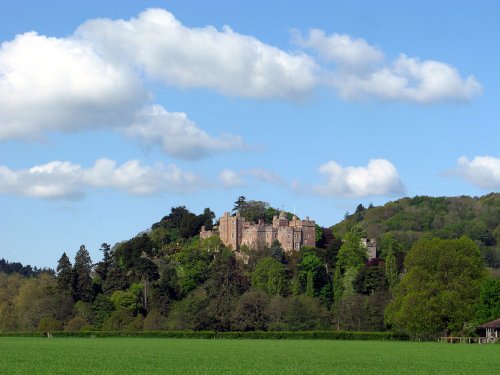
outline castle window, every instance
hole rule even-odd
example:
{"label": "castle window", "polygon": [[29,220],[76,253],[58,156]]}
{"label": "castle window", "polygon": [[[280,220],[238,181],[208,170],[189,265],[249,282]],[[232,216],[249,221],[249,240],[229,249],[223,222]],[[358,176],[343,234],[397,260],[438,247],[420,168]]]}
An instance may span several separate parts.
{"label": "castle window", "polygon": [[299,250],[300,245],[299,242],[296,242],[295,245],[295,249],[298,250]]}

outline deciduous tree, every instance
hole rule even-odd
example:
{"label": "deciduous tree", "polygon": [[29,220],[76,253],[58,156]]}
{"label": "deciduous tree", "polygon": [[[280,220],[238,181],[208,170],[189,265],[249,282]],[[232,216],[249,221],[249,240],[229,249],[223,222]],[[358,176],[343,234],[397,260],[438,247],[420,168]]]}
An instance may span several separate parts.
{"label": "deciduous tree", "polygon": [[402,280],[395,288],[395,298],[386,310],[386,319],[392,325],[405,329],[411,334],[418,335],[446,334],[451,331],[457,333],[462,329],[465,323],[474,319],[474,308],[479,301],[481,280],[484,276],[484,268],[478,247],[472,240],[463,237],[457,240],[427,239],[420,240],[412,247],[405,260],[405,266],[408,270]]}

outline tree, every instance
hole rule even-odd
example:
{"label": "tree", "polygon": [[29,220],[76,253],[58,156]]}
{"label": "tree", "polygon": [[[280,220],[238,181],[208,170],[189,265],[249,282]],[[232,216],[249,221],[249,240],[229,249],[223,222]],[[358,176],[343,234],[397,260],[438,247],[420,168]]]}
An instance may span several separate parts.
{"label": "tree", "polygon": [[385,272],[386,278],[390,288],[394,288],[398,281],[399,280],[398,275],[396,259],[394,252],[391,251],[386,257],[385,266]]}
{"label": "tree", "polygon": [[247,207],[246,197],[244,196],[239,196],[237,200],[234,202],[234,206],[232,210],[233,213],[239,212]]}
{"label": "tree", "polygon": [[247,292],[240,297],[232,313],[232,319],[231,328],[240,331],[246,331],[265,330],[269,321],[267,309],[270,299],[269,295],[259,290]]}
{"label": "tree", "polygon": [[481,286],[480,297],[480,301],[476,308],[476,312],[478,320],[483,323],[500,318],[500,279],[494,279],[490,277],[485,279]]}
{"label": "tree", "polygon": [[244,290],[242,272],[232,252],[227,250],[217,253],[209,269],[209,273],[208,278],[204,285],[209,302],[206,312],[210,321],[210,329],[225,331],[230,329],[231,317],[230,315],[239,297]]}
{"label": "tree", "polygon": [[180,287],[181,293],[185,295],[192,291],[206,280],[208,271],[208,266],[212,256],[208,251],[204,251],[196,246],[184,246],[184,248],[174,256],[174,257],[177,262],[176,269]]}
{"label": "tree", "polygon": [[366,253],[366,249],[362,246],[361,241],[361,234],[358,230],[354,229],[345,234],[343,243],[338,253],[337,258],[337,264],[343,272],[349,268],[356,268],[358,269],[363,266],[365,262],[367,257]]}
{"label": "tree", "polygon": [[91,302],[93,298],[93,289],[91,275],[92,268],[92,264],[90,256],[84,245],[81,245],[80,248],[76,254],[75,259],[73,271],[74,279],[73,287],[74,293],[74,298],[76,301],[80,300],[86,302]]}
{"label": "tree", "polygon": [[17,329],[21,331],[33,331],[37,330],[40,320],[47,317],[51,317],[60,321],[59,316],[60,301],[62,296],[57,289],[57,281],[53,276],[46,274],[42,274],[37,277],[26,280],[19,289],[19,291],[15,299],[15,311],[17,323]]}
{"label": "tree", "polygon": [[299,263],[298,267],[299,271],[299,277],[307,295],[311,297],[317,296],[319,292],[325,283],[328,282],[324,265],[320,258],[313,253],[306,253],[302,258]]}
{"label": "tree", "polygon": [[385,273],[385,265],[377,259],[373,259],[360,269],[353,284],[355,291],[362,294],[369,295],[373,293],[378,290],[384,290],[388,288],[388,282]]}
{"label": "tree", "polygon": [[273,257],[266,257],[259,260],[252,274],[252,285],[254,288],[262,290],[271,295],[275,295],[284,294],[286,287],[286,273],[284,265],[275,258]]}
{"label": "tree", "polygon": [[70,261],[68,257],[64,251],[61,257],[58,262],[57,271],[57,281],[58,287],[61,292],[65,294],[72,295],[73,293],[73,269]]}
{"label": "tree", "polygon": [[112,258],[112,254],[110,245],[106,243],[102,243],[100,250],[101,250],[103,254],[103,258],[102,261],[97,264],[96,267],[95,272],[100,279],[103,283],[106,279],[113,260]]}
{"label": "tree", "polygon": [[485,273],[479,249],[472,240],[464,237],[456,240],[430,239],[420,239],[410,250],[405,260],[405,265],[407,272],[394,291],[395,297],[386,310],[386,321],[396,327],[404,329],[414,335],[429,335],[453,333],[458,333],[463,327],[465,323],[471,321],[474,317],[474,307],[479,301],[481,281]]}

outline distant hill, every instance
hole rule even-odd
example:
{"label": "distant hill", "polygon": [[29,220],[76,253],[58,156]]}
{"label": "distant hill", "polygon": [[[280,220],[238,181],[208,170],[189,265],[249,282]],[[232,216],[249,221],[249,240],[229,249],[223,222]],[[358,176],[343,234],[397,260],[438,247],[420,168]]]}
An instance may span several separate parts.
{"label": "distant hill", "polygon": [[365,231],[367,236],[375,238],[379,241],[379,250],[383,255],[396,242],[399,251],[403,253],[407,252],[414,242],[422,236],[437,237],[445,239],[458,238],[464,235],[474,240],[480,247],[486,262],[490,267],[500,267],[500,193],[491,193],[485,196],[477,197],[462,196],[458,197],[440,197],[418,196],[411,198],[405,198],[388,203],[382,206],[366,208],[359,204],[354,214],[349,215],[342,221],[331,228],[336,235],[342,235],[354,225],[360,225]]}

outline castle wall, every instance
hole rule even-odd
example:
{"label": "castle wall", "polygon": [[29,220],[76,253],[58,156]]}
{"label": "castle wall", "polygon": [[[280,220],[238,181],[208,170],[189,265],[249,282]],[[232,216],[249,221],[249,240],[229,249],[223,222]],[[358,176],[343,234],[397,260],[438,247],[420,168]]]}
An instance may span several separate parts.
{"label": "castle wall", "polygon": [[[247,221],[237,213],[234,217],[226,211],[219,221],[219,235],[224,245],[229,246],[234,250],[238,250],[240,246],[245,245],[252,249],[261,248],[265,246],[270,247],[275,240],[279,241],[282,247],[285,252],[298,251],[303,246],[315,246],[315,222],[306,217],[306,220],[300,220],[294,216],[292,220],[288,221],[283,211],[278,217],[274,216],[272,225],[265,225],[262,220],[257,224]],[[215,233],[210,233],[203,228],[200,237],[205,238]]]}

